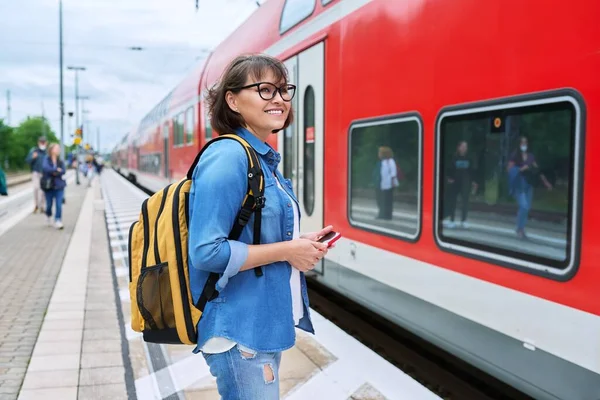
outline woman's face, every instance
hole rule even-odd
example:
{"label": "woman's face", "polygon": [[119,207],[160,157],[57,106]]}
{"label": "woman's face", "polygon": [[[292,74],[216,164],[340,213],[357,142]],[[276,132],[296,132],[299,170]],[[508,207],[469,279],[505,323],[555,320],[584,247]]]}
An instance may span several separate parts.
{"label": "woman's face", "polygon": [[[248,77],[244,86],[260,82],[269,83],[275,85],[262,85],[258,87],[254,86],[243,90],[236,94],[229,92],[228,97],[228,105],[235,111],[241,114],[246,124],[246,128],[261,137],[261,139],[266,140],[273,130],[280,130],[284,125],[290,112],[291,102],[284,101],[280,93],[276,91],[275,87],[282,87],[288,84],[284,81],[275,81],[273,72],[269,70],[264,73],[260,81]],[[275,96],[270,100],[264,100],[259,93],[260,88],[263,97],[267,98],[271,97],[272,91],[275,90]]]}
{"label": "woman's face", "polygon": [[51,152],[51,155],[57,157],[60,155],[60,147],[56,145],[53,145],[50,152]]}
{"label": "woman's face", "polygon": [[468,150],[468,146],[466,142],[461,142],[458,148],[459,154],[465,156]]}

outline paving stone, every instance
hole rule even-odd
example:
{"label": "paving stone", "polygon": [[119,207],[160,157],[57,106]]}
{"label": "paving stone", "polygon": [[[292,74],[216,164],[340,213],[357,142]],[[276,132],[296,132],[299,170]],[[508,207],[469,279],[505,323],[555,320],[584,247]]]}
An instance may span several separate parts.
{"label": "paving stone", "polygon": [[84,330],[84,340],[87,341],[95,340],[114,339],[121,339],[120,331],[117,329],[92,329],[90,330]]}
{"label": "paving stone", "polygon": [[79,368],[80,354],[62,354],[64,355],[37,356],[32,358],[27,372],[58,370],[69,369],[75,369]]}
{"label": "paving stone", "polygon": [[99,367],[101,368],[82,369],[80,370],[79,385],[82,386],[99,385],[123,383],[125,382],[124,377],[125,371],[123,367]]}
{"label": "paving stone", "polygon": [[111,339],[104,340],[84,340],[82,349],[82,353],[98,353],[117,352],[121,351],[122,347],[121,340]]}
{"label": "paving stone", "polygon": [[77,386],[78,382],[79,371],[75,368],[70,370],[59,370],[47,371],[29,372],[26,377],[23,383],[23,390],[28,389],[55,388],[58,387],[70,387]]}
{"label": "paving stone", "polygon": [[126,388],[124,383],[119,384],[100,385],[92,386],[80,386],[78,400],[128,400]]}
{"label": "paving stone", "polygon": [[77,387],[71,387],[67,388],[54,388],[36,389],[32,389],[22,390],[19,396],[18,400],[42,400],[49,399],[72,400],[77,400]]}
{"label": "paving stone", "polygon": [[67,341],[63,342],[51,342],[37,343],[34,350],[34,356],[60,355],[67,354],[79,354],[81,351],[81,341]]}
{"label": "paving stone", "polygon": [[123,361],[121,352],[112,352],[108,353],[83,353],[81,357],[81,368],[93,368],[104,367],[121,366],[123,365]]}

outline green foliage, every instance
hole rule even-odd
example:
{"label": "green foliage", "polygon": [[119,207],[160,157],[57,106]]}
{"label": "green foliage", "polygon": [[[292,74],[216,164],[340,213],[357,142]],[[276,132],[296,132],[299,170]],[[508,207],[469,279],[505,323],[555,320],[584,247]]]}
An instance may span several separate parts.
{"label": "green foliage", "polygon": [[42,117],[28,117],[16,129],[6,125],[0,119],[0,161],[4,166],[8,165],[7,169],[11,171],[28,169],[25,159],[31,148],[37,145],[37,141],[40,136],[46,136],[49,143],[59,143],[58,139],[52,131],[46,119]]}

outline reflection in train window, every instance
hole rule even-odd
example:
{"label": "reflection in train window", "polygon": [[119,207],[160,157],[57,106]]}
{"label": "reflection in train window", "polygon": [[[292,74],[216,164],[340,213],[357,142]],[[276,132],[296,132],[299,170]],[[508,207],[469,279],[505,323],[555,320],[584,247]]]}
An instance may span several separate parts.
{"label": "reflection in train window", "polygon": [[304,189],[303,200],[305,209],[308,216],[313,214],[315,202],[315,96],[313,86],[308,86],[305,92],[304,101],[304,122],[303,126],[304,134]]}
{"label": "reflection in train window", "polygon": [[140,171],[157,175],[160,174],[161,164],[161,155],[159,152],[154,154],[147,154],[139,156],[139,169]]}
{"label": "reflection in train window", "polygon": [[283,33],[299,23],[313,13],[316,5],[316,0],[287,0],[283,8],[280,24],[280,33]]}
{"label": "reflection in train window", "polygon": [[173,121],[174,141],[173,142],[174,146],[178,146],[183,145],[184,139],[184,117],[183,113],[180,113],[177,117],[173,119]]}
{"label": "reflection in train window", "polygon": [[419,234],[420,229],[421,123],[416,116],[404,117],[353,124],[350,133],[350,167],[349,214],[351,225],[409,239],[415,239]]}
{"label": "reflection in train window", "polygon": [[188,145],[192,145],[194,141],[194,109],[195,108],[191,107],[187,109],[185,116],[185,124],[186,144]]}
{"label": "reflection in train window", "polygon": [[210,117],[208,113],[208,107],[205,107],[205,113],[204,117],[205,125],[205,138],[206,142],[210,141],[212,138],[212,128],[210,120]]}
{"label": "reflection in train window", "polygon": [[576,219],[575,200],[576,153],[579,133],[576,129],[577,103],[568,96],[511,105],[483,107],[473,110],[449,111],[440,117],[438,152],[440,159],[438,174],[437,232],[442,245],[451,245],[454,250],[463,251],[527,267],[547,270],[547,266],[564,269],[571,265]]}

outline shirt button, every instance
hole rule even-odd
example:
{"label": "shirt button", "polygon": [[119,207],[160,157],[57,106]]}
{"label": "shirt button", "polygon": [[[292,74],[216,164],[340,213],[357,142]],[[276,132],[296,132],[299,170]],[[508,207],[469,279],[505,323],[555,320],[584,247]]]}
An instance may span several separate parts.
{"label": "shirt button", "polygon": [[291,236],[291,232],[287,232],[287,236]]}
{"label": "shirt button", "polygon": [[287,206],[290,207],[291,207],[291,203],[288,203]]}

